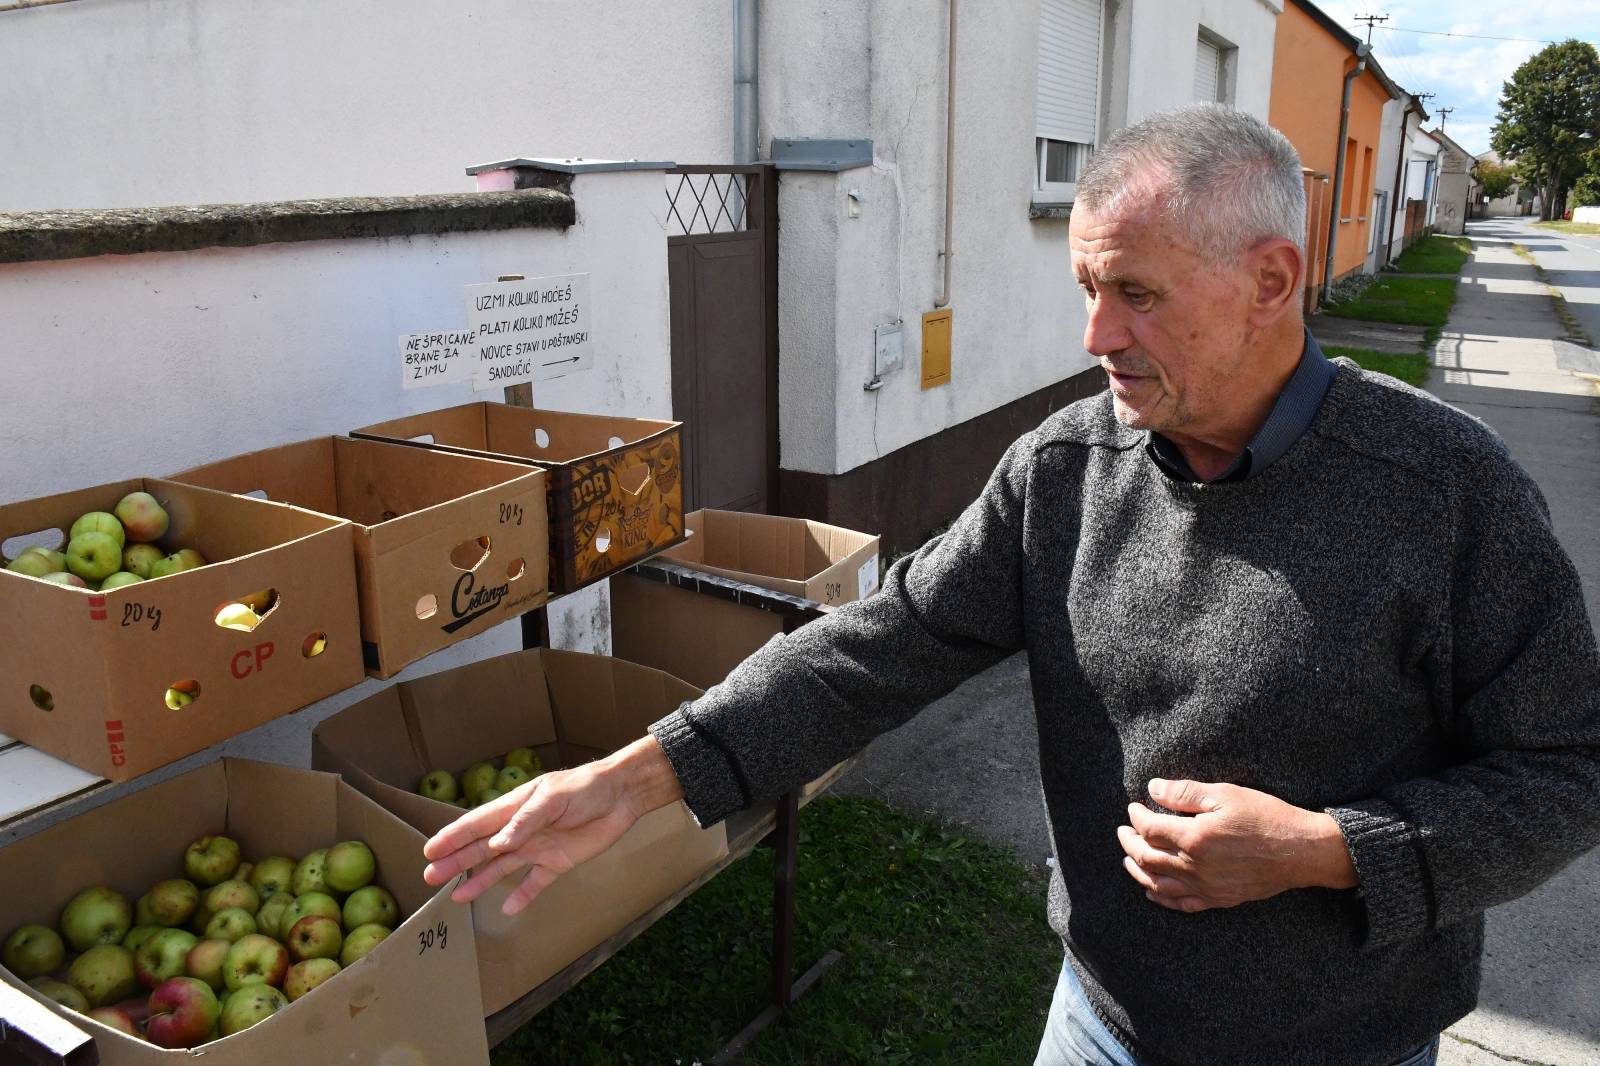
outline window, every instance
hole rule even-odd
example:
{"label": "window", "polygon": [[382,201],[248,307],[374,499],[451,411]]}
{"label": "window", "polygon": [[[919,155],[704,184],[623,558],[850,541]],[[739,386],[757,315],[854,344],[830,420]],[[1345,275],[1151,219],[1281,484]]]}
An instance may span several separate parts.
{"label": "window", "polygon": [[1223,84],[1222,69],[1222,51],[1216,44],[1202,36],[1198,40],[1194,76],[1193,99],[1197,102],[1219,102],[1223,99],[1219,94]]}
{"label": "window", "polygon": [[1352,214],[1357,176],[1354,170],[1356,163],[1356,142],[1354,138],[1347,138],[1344,161],[1345,170],[1339,210],[1341,222],[1349,220]]}
{"label": "window", "polygon": [[1382,191],[1372,194],[1371,203],[1371,211],[1367,252],[1370,256],[1376,249],[1378,235],[1385,212],[1386,194]]}
{"label": "window", "polygon": [[1069,202],[1074,198],[1076,178],[1097,142],[1103,17],[1101,0],[1041,0],[1038,79],[1036,106],[1036,166],[1034,200],[1046,202]]}

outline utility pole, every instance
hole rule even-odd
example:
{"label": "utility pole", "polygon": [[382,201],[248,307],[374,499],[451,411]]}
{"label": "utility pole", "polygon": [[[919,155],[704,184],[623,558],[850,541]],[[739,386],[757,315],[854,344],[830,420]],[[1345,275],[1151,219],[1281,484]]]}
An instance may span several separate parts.
{"label": "utility pole", "polygon": [[1367,27],[1367,35],[1366,42],[1370,50],[1372,31],[1375,23],[1385,22],[1389,19],[1389,15],[1356,15],[1353,20],[1366,23]]}
{"label": "utility pole", "polygon": [[1439,132],[1443,132],[1447,115],[1456,109],[1452,107],[1448,108],[1443,107],[1436,109],[1435,113],[1438,117],[1439,121]]}

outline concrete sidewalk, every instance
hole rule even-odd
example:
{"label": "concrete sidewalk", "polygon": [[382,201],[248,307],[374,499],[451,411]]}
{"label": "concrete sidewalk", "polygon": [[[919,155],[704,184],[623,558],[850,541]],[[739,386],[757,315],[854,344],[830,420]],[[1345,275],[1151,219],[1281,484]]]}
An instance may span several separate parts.
{"label": "concrete sidewalk", "polygon": [[[1433,356],[1435,394],[1490,423],[1538,480],[1549,500],[1557,533],[1581,570],[1592,620],[1600,615],[1600,410],[1590,385],[1559,367],[1554,339],[1562,334],[1549,299],[1530,266],[1492,238],[1479,243],[1463,274],[1455,309]],[[879,797],[904,808],[961,823],[988,839],[1014,846],[1030,863],[1042,864],[1052,850],[1042,811],[1036,734],[1026,658],[1019,654],[967,683],[897,731],[876,740],[836,791]],[[1594,1066],[1600,1057],[1600,853],[1591,853],[1525,899],[1491,910],[1479,1009],[1448,1032],[1439,1060],[1443,1066],[1502,1066],[1509,1063]]]}

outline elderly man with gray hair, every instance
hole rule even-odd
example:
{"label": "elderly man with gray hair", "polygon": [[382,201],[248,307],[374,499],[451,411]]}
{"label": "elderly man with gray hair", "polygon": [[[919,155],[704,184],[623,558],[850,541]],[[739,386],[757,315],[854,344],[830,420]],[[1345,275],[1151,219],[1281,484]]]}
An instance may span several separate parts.
{"label": "elderly man with gray hair", "polygon": [[1390,1066],[1434,1061],[1440,1032],[1475,1006],[1486,908],[1526,893],[1600,840],[1600,660],[1574,568],[1555,539],[1540,490],[1484,425],[1402,384],[1323,356],[1302,323],[1305,210],[1300,160],[1283,136],[1243,113],[1204,104],[1158,115],[1117,134],[1080,176],[1070,227],[1071,263],[1089,310],[1084,346],[1106,369],[1109,391],[1059,411],[1009,449],[983,492],[946,533],[890,569],[882,592],[767,645],[720,684],[611,758],[543,777],[462,818],[427,844],[433,884],[477,868],[455,895],[470,900],[504,875],[524,874],[506,908],[518,910],[563,872],[609,846],[643,813],[682,797],[701,825],[797,786],[906,720],[964,679],[1023,649],[1030,658],[1044,797],[1058,859],[1048,911],[1067,951],[1038,1064]]}

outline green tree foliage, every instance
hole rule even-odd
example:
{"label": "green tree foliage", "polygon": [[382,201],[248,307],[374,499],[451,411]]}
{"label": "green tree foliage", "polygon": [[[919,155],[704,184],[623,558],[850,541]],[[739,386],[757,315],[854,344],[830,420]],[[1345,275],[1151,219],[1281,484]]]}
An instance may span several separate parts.
{"label": "green tree foliage", "polygon": [[1509,193],[1516,180],[1516,167],[1490,160],[1479,160],[1474,167],[1472,174],[1481,187],[1482,194],[1492,199],[1500,199]]}
{"label": "green tree foliage", "polygon": [[1600,145],[1589,152],[1586,158],[1586,171],[1574,184],[1570,198],[1571,205],[1575,207],[1588,206],[1600,206]]}
{"label": "green tree foliage", "polygon": [[1585,172],[1585,157],[1600,140],[1600,56],[1592,44],[1574,39],[1548,46],[1523,63],[1504,85],[1492,138],[1493,149],[1503,158],[1515,158],[1521,181],[1541,191],[1541,219],[1553,218],[1570,185]]}

